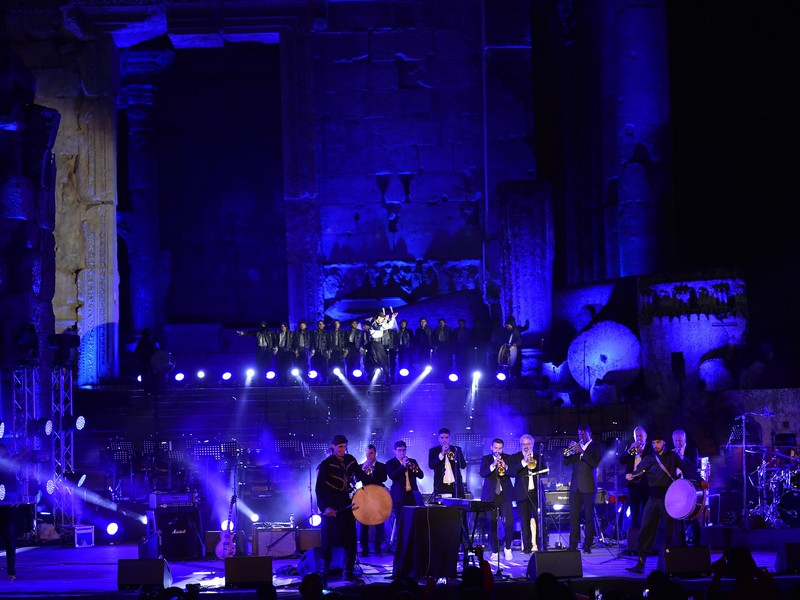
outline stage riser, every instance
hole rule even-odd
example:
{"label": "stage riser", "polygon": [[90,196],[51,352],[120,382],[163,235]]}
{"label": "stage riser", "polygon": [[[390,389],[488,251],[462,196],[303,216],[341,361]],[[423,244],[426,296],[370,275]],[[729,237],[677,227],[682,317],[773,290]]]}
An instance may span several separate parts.
{"label": "stage riser", "polygon": [[725,549],[742,546],[755,550],[773,550],[782,544],[796,542],[800,537],[800,529],[796,528],[784,529],[767,528],[759,529],[748,529],[737,527],[716,526],[701,528],[701,544],[709,546],[713,549]]}

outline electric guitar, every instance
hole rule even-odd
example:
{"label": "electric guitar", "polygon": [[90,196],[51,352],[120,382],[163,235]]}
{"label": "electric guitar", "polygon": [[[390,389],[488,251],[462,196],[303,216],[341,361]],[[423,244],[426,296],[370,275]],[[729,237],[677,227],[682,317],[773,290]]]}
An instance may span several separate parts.
{"label": "electric guitar", "polygon": [[232,515],[234,506],[237,500],[236,494],[233,494],[231,498],[227,522],[228,527],[227,531],[221,532],[220,539],[216,547],[215,552],[218,559],[223,560],[226,558],[235,556],[236,548],[234,539],[234,535],[232,531]]}

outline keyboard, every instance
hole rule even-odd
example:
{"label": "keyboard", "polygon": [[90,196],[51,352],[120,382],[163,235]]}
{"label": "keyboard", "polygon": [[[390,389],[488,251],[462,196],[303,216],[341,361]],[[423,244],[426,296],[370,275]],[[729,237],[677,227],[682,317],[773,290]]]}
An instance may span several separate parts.
{"label": "keyboard", "polygon": [[476,499],[448,498],[443,497],[437,497],[435,502],[444,506],[454,506],[460,508],[466,512],[487,512],[495,509],[493,502],[483,501]]}

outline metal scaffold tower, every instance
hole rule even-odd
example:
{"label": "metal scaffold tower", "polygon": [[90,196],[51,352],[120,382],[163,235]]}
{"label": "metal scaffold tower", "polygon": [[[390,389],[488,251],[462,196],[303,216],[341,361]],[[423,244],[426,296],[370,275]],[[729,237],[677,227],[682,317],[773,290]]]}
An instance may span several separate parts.
{"label": "metal scaffold tower", "polygon": [[[12,421],[13,451],[15,455],[25,452],[37,454],[44,450],[49,453],[50,448],[44,448],[42,436],[37,434],[34,428],[41,416],[41,403],[38,395],[39,365],[16,365],[13,372],[13,385],[12,394],[13,410]],[[24,462],[24,466],[18,473],[20,494],[23,502],[30,503],[32,495],[39,489],[31,490],[31,482],[40,482],[40,464],[38,460]]]}
{"label": "metal scaffold tower", "polygon": [[53,515],[55,527],[71,526],[75,524],[75,501],[73,485],[67,480],[74,472],[74,459],[73,374],[71,368],[62,366],[54,366],[51,374],[53,431],[52,436],[53,476],[54,487],[53,492]]}

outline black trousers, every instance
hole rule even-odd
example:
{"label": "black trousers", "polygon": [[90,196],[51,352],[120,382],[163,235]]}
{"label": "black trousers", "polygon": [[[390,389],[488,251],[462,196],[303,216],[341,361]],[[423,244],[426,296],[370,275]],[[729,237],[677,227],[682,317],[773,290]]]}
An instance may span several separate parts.
{"label": "black trousers", "polygon": [[594,516],[595,492],[585,493],[577,491],[570,491],[569,495],[570,511],[570,533],[569,544],[570,548],[577,548],[580,538],[580,532],[581,514],[583,514],[584,520],[584,548],[591,547],[595,536]]}
{"label": "black trousers", "polygon": [[647,485],[634,484],[628,486],[628,502],[631,514],[631,526],[635,528],[640,528],[644,511],[649,495],[649,489]]}
{"label": "black trousers", "polygon": [[[533,543],[532,540],[532,530],[530,522],[532,518],[538,519],[538,499],[536,490],[529,490],[525,499],[517,499],[517,509],[519,518],[521,522],[522,538],[522,547],[523,551],[531,551]],[[543,527],[541,533],[546,536],[543,541],[543,550],[547,545],[546,532]]]}
{"label": "black trousers", "polygon": [[675,520],[668,513],[665,506],[664,497],[655,497],[651,495],[646,504],[642,520],[642,525],[638,539],[638,552],[639,556],[645,556],[651,552],[654,545],[659,522],[663,520],[665,531],[665,543],[668,547],[672,545]]}
{"label": "black trousers", "polygon": [[352,510],[338,511],[335,517],[323,516],[321,534],[321,555],[325,564],[329,566],[332,555],[333,546],[341,546],[345,552],[345,571],[349,573],[354,571],[357,547],[356,538],[356,521]]}

